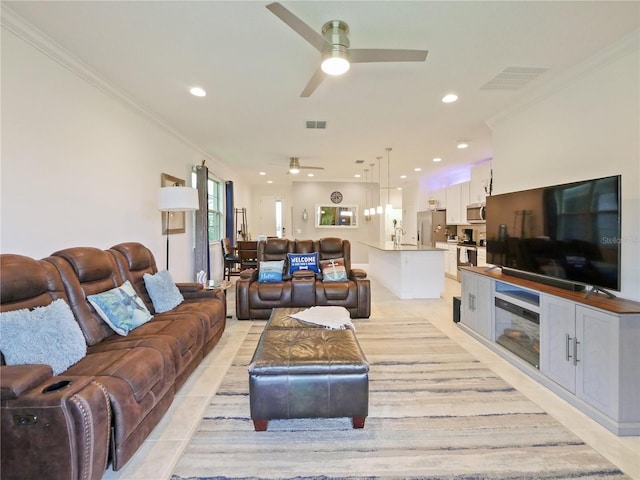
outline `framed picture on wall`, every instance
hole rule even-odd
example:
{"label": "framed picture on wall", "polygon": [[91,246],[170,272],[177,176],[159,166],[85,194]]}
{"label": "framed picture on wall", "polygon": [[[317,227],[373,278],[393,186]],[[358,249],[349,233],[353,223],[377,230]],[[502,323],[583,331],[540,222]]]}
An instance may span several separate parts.
{"label": "framed picture on wall", "polygon": [[[162,235],[185,233],[186,217],[184,212],[161,212],[162,218]],[[163,173],[161,175],[161,187],[181,186],[185,186],[186,184],[185,180]]]}

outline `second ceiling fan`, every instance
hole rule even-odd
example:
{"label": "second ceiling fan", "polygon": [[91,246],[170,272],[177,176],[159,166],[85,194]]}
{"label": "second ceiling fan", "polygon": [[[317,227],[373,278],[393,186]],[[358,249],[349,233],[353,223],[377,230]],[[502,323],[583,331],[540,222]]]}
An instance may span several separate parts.
{"label": "second ceiling fan", "polygon": [[289,168],[287,174],[298,174],[302,169],[319,170],[324,170],[324,167],[310,166],[301,166],[299,162],[299,157],[290,157]]}
{"label": "second ceiling fan", "polygon": [[275,2],[265,6],[269,10],[322,53],[322,64],[315,72],[302,92],[300,97],[309,97],[324,79],[326,75],[339,75],[347,71],[351,63],[392,62],[421,62],[426,60],[428,50],[378,49],[350,49],[350,43],[348,37],[349,29],[348,24],[340,20],[332,20],[325,23],[322,28],[322,35],[312,28],[279,3]]}

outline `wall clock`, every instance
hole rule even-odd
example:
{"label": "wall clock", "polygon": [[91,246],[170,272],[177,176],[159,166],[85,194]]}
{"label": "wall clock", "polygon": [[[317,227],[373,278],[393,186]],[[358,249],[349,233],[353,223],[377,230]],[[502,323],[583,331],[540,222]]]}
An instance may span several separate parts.
{"label": "wall clock", "polygon": [[330,198],[333,203],[337,204],[342,202],[343,198],[343,197],[342,193],[338,191],[335,191],[330,194]]}

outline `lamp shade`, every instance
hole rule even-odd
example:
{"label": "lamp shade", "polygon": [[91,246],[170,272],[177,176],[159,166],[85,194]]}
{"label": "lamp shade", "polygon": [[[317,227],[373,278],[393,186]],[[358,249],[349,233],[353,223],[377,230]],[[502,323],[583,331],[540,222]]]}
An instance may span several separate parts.
{"label": "lamp shade", "polygon": [[175,186],[170,186],[168,187],[163,187],[159,190],[158,199],[158,209],[161,211],[189,211],[198,210],[199,206],[198,193],[197,189],[191,187]]}

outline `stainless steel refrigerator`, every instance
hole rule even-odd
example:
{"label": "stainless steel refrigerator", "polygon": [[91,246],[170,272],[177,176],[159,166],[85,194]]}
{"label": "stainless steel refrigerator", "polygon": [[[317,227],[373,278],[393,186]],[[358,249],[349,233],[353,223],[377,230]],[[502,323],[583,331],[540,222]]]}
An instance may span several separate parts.
{"label": "stainless steel refrigerator", "polygon": [[446,210],[436,210],[434,211],[425,211],[417,212],[417,242],[419,245],[433,247],[435,246],[435,242],[446,242],[447,240],[448,229],[446,223]]}

